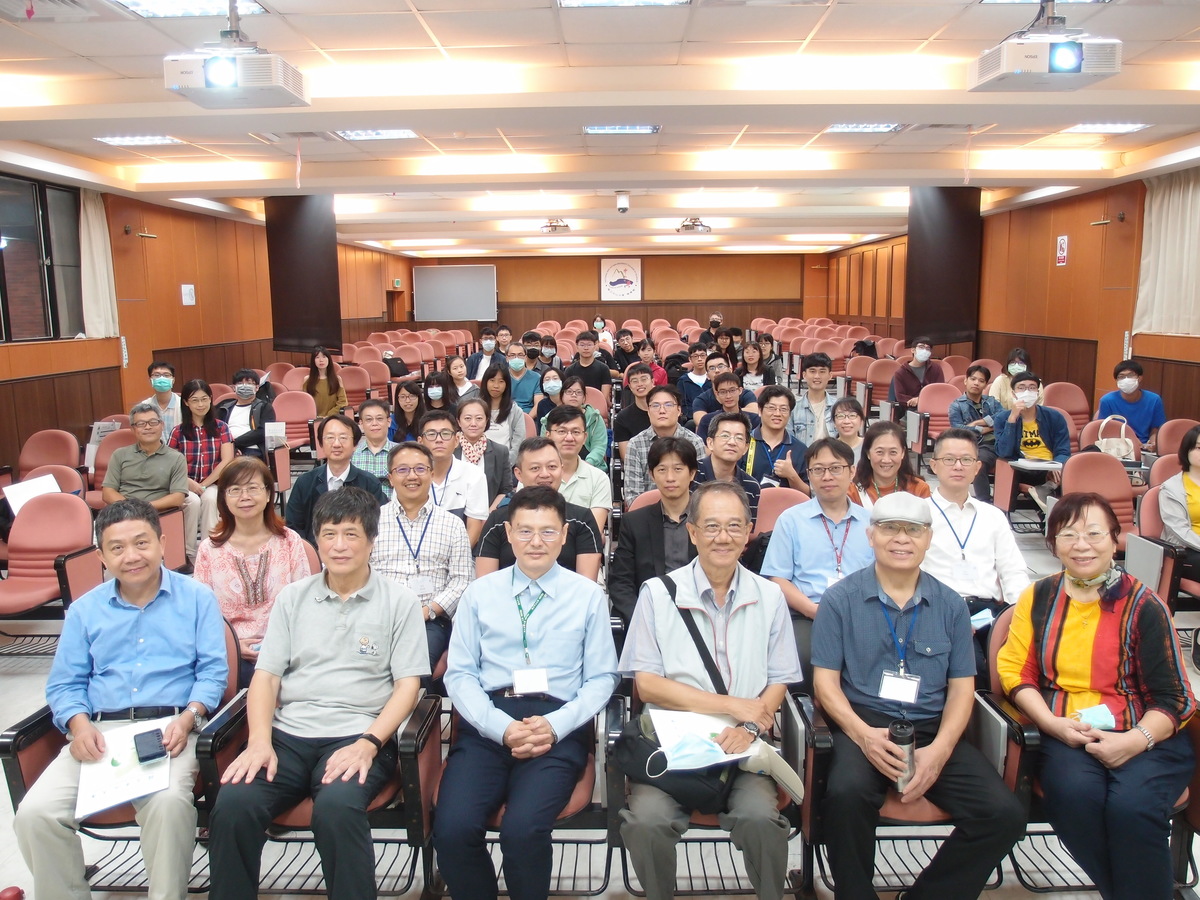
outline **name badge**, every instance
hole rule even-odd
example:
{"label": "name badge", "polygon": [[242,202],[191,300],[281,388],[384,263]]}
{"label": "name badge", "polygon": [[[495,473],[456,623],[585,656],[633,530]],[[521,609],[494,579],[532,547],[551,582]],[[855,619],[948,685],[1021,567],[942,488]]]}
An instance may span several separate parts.
{"label": "name badge", "polygon": [[763,476],[760,481],[761,486],[766,487],[781,487],[781,482],[776,479],[769,476]]}
{"label": "name badge", "polygon": [[513,670],[513,692],[519,695],[549,692],[548,679],[548,670],[544,668],[525,668]]}
{"label": "name badge", "polygon": [[880,699],[896,701],[901,703],[912,704],[916,702],[921,680],[919,676],[904,674],[898,672],[885,670],[882,674],[879,692]]}
{"label": "name badge", "polygon": [[836,572],[830,576],[826,586],[826,590],[841,581],[844,576],[841,572]]}
{"label": "name badge", "polygon": [[979,579],[979,575],[977,567],[969,560],[960,559],[953,564],[952,571],[952,578],[956,581],[966,584],[973,584],[977,583]]}
{"label": "name badge", "polygon": [[432,577],[425,575],[416,575],[408,579],[408,587],[420,597],[424,598],[435,593],[435,585]]}

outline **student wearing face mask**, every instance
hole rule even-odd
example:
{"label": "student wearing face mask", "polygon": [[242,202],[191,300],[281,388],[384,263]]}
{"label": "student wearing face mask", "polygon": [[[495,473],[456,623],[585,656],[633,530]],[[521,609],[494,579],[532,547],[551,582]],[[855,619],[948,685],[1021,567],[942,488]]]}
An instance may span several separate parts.
{"label": "student wearing face mask", "polygon": [[233,444],[237,453],[264,459],[266,454],[264,427],[265,423],[274,422],[275,418],[271,402],[259,393],[259,376],[251,369],[238,369],[231,380],[236,397],[221,401],[216,408],[216,417],[226,423],[233,438]]}
{"label": "student wearing face mask", "polygon": [[[1039,404],[1040,377],[1030,372],[1019,372],[1011,377],[1015,402],[1008,416],[994,418],[997,456],[1008,460],[1028,459],[1057,462],[1060,466],[1070,457],[1070,442],[1068,425],[1062,414]],[[1031,496],[1044,512],[1047,507],[1046,498],[1056,491],[1061,480],[1061,471],[1031,470],[1016,469],[1019,482],[1032,486]]]}
{"label": "student wearing face mask", "polygon": [[592,326],[597,335],[597,341],[605,346],[611,354],[615,347],[615,340],[613,334],[607,327],[607,323],[602,315],[594,316]]}
{"label": "student wearing face mask", "polygon": [[558,356],[556,339],[548,334],[541,338],[541,346],[540,353],[533,367],[535,371],[542,375],[549,369],[556,369],[561,373],[563,366],[562,359]]}
{"label": "student wearing face mask", "polygon": [[[1029,354],[1024,348],[1017,347],[1010,352],[1003,369],[992,382],[988,392],[990,396],[996,399],[1005,410],[1012,410],[1014,402],[1013,391],[1011,377],[1018,373],[1033,370]],[[1039,387],[1038,399],[1039,403],[1043,402],[1044,398]]]}
{"label": "student wearing face mask", "polygon": [[915,409],[921,388],[928,384],[945,383],[946,379],[940,363],[932,360],[932,341],[928,336],[916,337],[913,343],[913,359],[906,365],[900,367],[893,378],[892,386],[896,401],[900,405]]}
{"label": "student wearing face mask", "polygon": [[1114,368],[1117,390],[1107,393],[1101,398],[1096,418],[1103,419],[1109,416],[1121,416],[1136,434],[1144,451],[1156,452],[1158,428],[1167,421],[1161,395],[1141,389],[1143,367],[1135,360],[1130,359],[1118,363]]}
{"label": "student wearing face mask", "polygon": [[451,377],[447,372],[434,372],[425,378],[425,405],[427,410],[446,410],[452,412],[459,400],[459,395]]}
{"label": "student wearing face mask", "polygon": [[175,367],[169,363],[162,361],[154,361],[148,367],[149,380],[154,393],[143,402],[154,404],[163,422],[163,433],[168,436],[181,421],[181,395],[172,390],[175,380]]}
{"label": "student wearing face mask", "polygon": [[496,353],[498,345],[496,329],[486,326],[480,329],[480,340],[481,350],[474,353],[467,359],[467,380],[479,381],[483,373],[490,365],[503,357],[503,352]]}
{"label": "student wearing face mask", "polygon": [[512,401],[525,413],[532,413],[534,396],[541,382],[540,376],[529,368],[530,363],[524,346],[512,343],[506,353],[512,389]]}
{"label": "student wearing face mask", "polygon": [[717,332],[721,329],[723,321],[723,315],[719,312],[715,312],[710,315],[708,323],[708,329],[699,333],[695,338],[693,342],[708,345],[715,343]]}
{"label": "student wearing face mask", "polygon": [[540,422],[551,410],[561,403],[561,394],[563,379],[561,371],[557,369],[550,369],[542,372],[540,386],[534,397],[534,404],[536,411],[533,415],[536,421]]}

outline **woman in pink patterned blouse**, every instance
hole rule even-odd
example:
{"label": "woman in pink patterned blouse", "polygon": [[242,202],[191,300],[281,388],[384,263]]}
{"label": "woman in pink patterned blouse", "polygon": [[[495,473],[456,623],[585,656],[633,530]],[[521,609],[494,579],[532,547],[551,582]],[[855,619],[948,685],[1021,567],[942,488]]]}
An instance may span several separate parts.
{"label": "woman in pink patterned blouse", "polygon": [[249,686],[272,604],[285,586],[311,574],[304,539],[285,526],[274,507],[274,485],[269,468],[256,457],[242,456],[229,463],[222,471],[217,482],[219,521],[197,550],[194,577],[210,586],[216,594],[224,618],[230,622],[238,638],[241,658],[238,674],[238,688]]}

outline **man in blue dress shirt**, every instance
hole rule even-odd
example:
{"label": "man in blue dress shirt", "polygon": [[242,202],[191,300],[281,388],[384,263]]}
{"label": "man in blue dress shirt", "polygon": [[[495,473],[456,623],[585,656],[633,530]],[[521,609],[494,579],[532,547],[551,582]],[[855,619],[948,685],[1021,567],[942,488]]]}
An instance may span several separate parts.
{"label": "man in blue dress shirt", "polygon": [[514,494],[506,527],[517,564],[476,579],[461,596],[451,641],[444,685],[462,721],[441,782],[433,838],[446,885],[453,900],[493,900],[497,895],[496,873],[485,843],[486,822],[506,803],[500,836],[508,894],[515,900],[544,900],[549,890],[552,863],[551,830],[580,776],[594,740],[589,724],[609,699],[618,681],[607,601],[597,584],[556,564],[566,533],[565,500],[552,488],[533,486]]}
{"label": "man in blue dress shirt", "polygon": [[36,781],[15,815],[14,826],[19,848],[33,876],[37,900],[83,900],[90,896],[75,810],[81,765],[94,764],[106,753],[105,732],[143,720],[150,731],[163,719],[163,743],[171,758],[169,788],[134,801],[152,900],[185,899],[195,842],[196,816],[193,794],[196,773],[195,736],[224,693],[228,674],[224,624],[210,587],[164,568],[159,515],[147,501],[132,499],[115,502],[101,511],[96,521],[100,557],[114,578],[88,592],[69,607],[45,690],[55,726],[68,735],[69,743]]}

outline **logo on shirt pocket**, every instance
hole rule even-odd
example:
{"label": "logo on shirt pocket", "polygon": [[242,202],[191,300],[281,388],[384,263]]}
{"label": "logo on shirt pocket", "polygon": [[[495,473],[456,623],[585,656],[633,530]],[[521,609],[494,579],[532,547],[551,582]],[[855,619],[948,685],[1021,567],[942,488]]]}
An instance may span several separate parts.
{"label": "logo on shirt pocket", "polygon": [[362,656],[377,657],[380,655],[377,645],[369,635],[361,635],[358,640],[357,651],[357,655]]}

